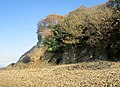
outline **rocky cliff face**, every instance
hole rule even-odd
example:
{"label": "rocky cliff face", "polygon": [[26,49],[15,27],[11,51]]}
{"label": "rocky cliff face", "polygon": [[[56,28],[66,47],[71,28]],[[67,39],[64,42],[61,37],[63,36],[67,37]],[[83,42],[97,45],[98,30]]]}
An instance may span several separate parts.
{"label": "rocky cliff face", "polygon": [[38,23],[38,41],[37,45],[21,56],[17,63],[13,63],[8,66],[8,68],[11,67],[27,68],[32,67],[42,67],[50,65],[64,64],[68,64],[81,62],[99,60],[106,60],[119,61],[120,59],[120,13],[119,9],[115,9],[106,5],[101,5],[99,6],[89,8],[83,7],[82,7],[72,12],[71,12],[65,17],[54,14],[50,15],[46,18],[42,20]]}

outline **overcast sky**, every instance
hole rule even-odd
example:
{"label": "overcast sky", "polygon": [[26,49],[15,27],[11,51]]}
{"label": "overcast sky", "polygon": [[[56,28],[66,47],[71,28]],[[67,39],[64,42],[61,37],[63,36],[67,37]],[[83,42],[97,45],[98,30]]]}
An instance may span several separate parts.
{"label": "overcast sky", "polygon": [[0,0],[0,66],[5,66],[13,62],[16,62],[22,54],[29,50],[32,47],[37,43],[36,30],[37,32],[37,22],[42,19],[46,17],[47,15],[55,13],[57,14],[64,15],[71,11],[72,11],[78,8],[82,5],[87,6],[91,6],[103,3],[107,1],[108,0]]}

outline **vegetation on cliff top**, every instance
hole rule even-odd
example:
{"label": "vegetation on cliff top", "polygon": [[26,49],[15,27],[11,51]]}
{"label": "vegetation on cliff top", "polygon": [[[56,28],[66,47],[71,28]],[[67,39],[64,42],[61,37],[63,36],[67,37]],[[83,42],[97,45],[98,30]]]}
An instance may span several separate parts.
{"label": "vegetation on cliff top", "polygon": [[[76,10],[69,13],[65,16],[62,16],[54,14],[48,16],[44,19],[39,22],[38,25],[38,40],[39,40],[38,44],[41,46],[45,45],[48,49],[48,51],[53,52],[57,51],[62,47],[69,44],[74,45],[84,45],[82,44],[92,47],[96,47],[100,46],[107,50],[115,50],[111,53],[115,54],[110,57],[118,57],[119,60],[120,54],[119,56],[120,48],[120,1],[118,0],[110,0],[106,3],[101,5],[90,7],[89,8],[84,6],[81,7]],[[109,55],[111,52],[108,52],[108,57]]]}
{"label": "vegetation on cliff top", "polygon": [[[56,37],[56,33],[55,35],[56,31],[58,36],[58,31],[61,32],[61,31],[64,33],[60,33],[63,40],[62,41],[64,42],[68,40],[68,43],[71,44],[81,43],[84,42],[89,45],[94,45],[103,44],[103,39],[106,43],[110,42],[110,39],[113,38],[112,35],[113,33],[117,35],[119,34],[119,30],[120,12],[119,8],[120,4],[120,1],[118,0],[108,0],[110,1],[105,4],[96,6],[88,8],[83,6],[76,10],[72,12],[71,12],[67,15],[65,17],[54,14],[48,16],[44,19],[39,22],[38,25],[38,39],[41,40],[43,39],[39,37],[46,36],[50,36],[54,38]],[[64,37],[63,39],[63,36],[65,34],[66,34]],[[66,36],[68,35],[69,37]],[[115,35],[114,37],[116,37]],[[109,41],[106,41],[107,40]]]}

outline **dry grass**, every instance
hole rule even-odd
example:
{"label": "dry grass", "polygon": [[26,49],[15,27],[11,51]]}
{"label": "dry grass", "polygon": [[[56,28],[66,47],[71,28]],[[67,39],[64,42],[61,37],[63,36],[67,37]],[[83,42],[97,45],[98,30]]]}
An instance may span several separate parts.
{"label": "dry grass", "polygon": [[120,64],[118,61],[117,63],[113,62],[92,62],[88,63],[74,64],[68,65],[64,65],[54,66],[42,68],[27,69],[17,70],[1,70],[0,73],[0,87],[120,87]]}

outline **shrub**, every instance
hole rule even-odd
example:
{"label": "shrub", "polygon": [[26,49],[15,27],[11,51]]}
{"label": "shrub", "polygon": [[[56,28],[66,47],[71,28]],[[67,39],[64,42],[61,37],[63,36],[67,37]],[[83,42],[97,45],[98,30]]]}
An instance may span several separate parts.
{"label": "shrub", "polygon": [[54,38],[48,38],[48,37],[44,39],[43,42],[43,43],[46,47],[47,45],[48,51],[53,52],[57,51],[58,49],[59,51],[59,42]]}
{"label": "shrub", "polygon": [[[42,45],[43,47],[44,43],[48,48],[49,51],[56,51],[58,48],[56,37],[58,37],[57,26],[58,22],[65,17],[59,15],[53,14],[52,14],[48,16],[44,19],[40,21],[39,21],[38,25],[38,29],[37,33],[38,37],[38,46],[40,43],[40,47]],[[53,44],[48,44],[51,42]]]}
{"label": "shrub", "polygon": [[60,23],[61,28],[63,32],[65,32],[70,36],[72,36],[68,39],[63,41],[70,41],[75,40],[69,44],[83,43],[84,42],[89,45],[93,46],[98,45],[102,45],[106,43],[110,42],[110,38],[112,34],[111,32],[113,32],[115,30],[119,31],[120,29],[120,25],[119,27],[120,23],[119,21],[120,17],[120,12],[115,12],[114,9],[112,9],[108,7],[105,5],[101,5],[92,7],[89,8],[85,7],[81,7],[78,9],[74,11],[69,13],[64,19],[64,21]]}

